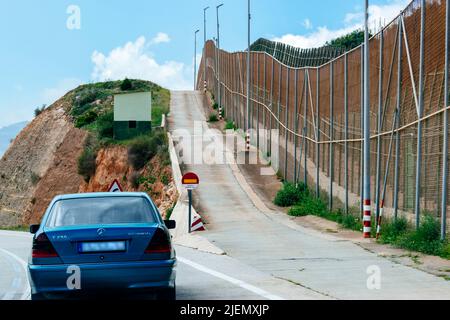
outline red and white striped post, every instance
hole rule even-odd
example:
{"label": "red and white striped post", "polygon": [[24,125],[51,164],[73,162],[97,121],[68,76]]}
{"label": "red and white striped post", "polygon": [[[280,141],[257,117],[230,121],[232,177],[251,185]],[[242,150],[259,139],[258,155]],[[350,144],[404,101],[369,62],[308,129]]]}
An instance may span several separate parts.
{"label": "red and white striped post", "polygon": [[248,131],[246,134],[246,151],[250,151],[250,134]]}
{"label": "red and white striped post", "polygon": [[377,226],[376,239],[380,239],[379,238],[381,231],[381,225],[383,213],[384,205],[384,200],[385,199],[381,200],[380,207],[379,215],[377,223]]}
{"label": "red and white striped post", "polygon": [[366,199],[364,202],[363,211],[364,209],[363,220],[363,228],[364,238],[370,238],[371,234],[371,203],[370,199]]}
{"label": "red and white striped post", "polygon": [[363,153],[364,157],[363,180],[363,222],[364,226],[363,230],[364,238],[370,238],[371,234],[371,195],[370,191],[371,187],[370,174],[370,121],[370,93],[369,80],[370,82],[369,73],[369,33],[368,24],[369,14],[368,10],[369,4],[369,0],[365,0],[365,9],[364,48],[364,99],[363,118],[364,132]]}

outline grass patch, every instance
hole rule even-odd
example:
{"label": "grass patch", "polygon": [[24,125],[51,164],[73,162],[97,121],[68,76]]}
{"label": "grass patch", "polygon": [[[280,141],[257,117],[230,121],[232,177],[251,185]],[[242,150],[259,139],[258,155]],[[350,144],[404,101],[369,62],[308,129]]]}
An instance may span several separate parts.
{"label": "grass patch", "polygon": [[85,182],[89,182],[91,178],[95,173],[96,169],[96,161],[99,144],[97,139],[91,134],[86,139],[84,145],[84,149],[78,159],[77,164],[78,173],[84,178]]}
{"label": "grass patch", "polygon": [[216,113],[211,113],[209,117],[208,122],[216,122],[218,121],[218,117]]}
{"label": "grass patch", "polygon": [[430,215],[424,215],[420,225],[417,229],[408,225],[406,219],[402,218],[397,219],[397,221],[386,221],[382,226],[382,232],[379,241],[382,243],[391,244],[399,248],[431,255],[439,256],[446,259],[450,259],[450,244],[448,240],[444,241],[440,240],[440,224],[438,219]]}
{"label": "grass patch", "polygon": [[234,123],[233,121],[227,121],[225,126],[225,130],[236,130],[237,128]]}
{"label": "grass patch", "polygon": [[[446,259],[450,259],[450,241],[440,241],[440,224],[439,220],[429,214],[425,214],[418,229],[411,227],[405,217],[394,220],[383,220],[381,236],[378,241],[385,244],[390,244],[399,248],[431,255],[439,256]],[[313,215],[338,223],[344,228],[358,231],[362,230],[363,225],[361,220],[357,213],[353,214],[344,214],[342,210],[332,211],[328,210],[327,203],[321,197],[317,198],[303,185],[296,187],[292,184],[286,182],[277,194],[274,203],[279,206],[290,207],[288,214],[295,217]],[[372,236],[376,235],[376,225],[373,220]],[[421,262],[417,259],[413,259],[417,263]]]}
{"label": "grass patch", "polygon": [[22,225],[18,225],[16,226],[0,226],[0,230],[13,231],[29,232],[29,226]]}
{"label": "grass patch", "polygon": [[166,210],[166,215],[165,219],[168,220],[170,219],[176,205],[173,205],[172,207]]}

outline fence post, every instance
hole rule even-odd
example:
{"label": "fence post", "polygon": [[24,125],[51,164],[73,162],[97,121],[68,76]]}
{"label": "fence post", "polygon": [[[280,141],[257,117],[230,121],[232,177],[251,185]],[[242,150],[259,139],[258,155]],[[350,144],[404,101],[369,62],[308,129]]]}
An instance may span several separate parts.
{"label": "fence post", "polygon": [[264,90],[264,97],[263,102],[264,106],[263,111],[263,121],[264,139],[264,149],[265,157],[267,154],[267,129],[266,122],[267,112],[266,107],[267,109],[267,105],[266,76],[266,53],[263,53],[264,61],[264,70],[263,74],[264,78],[263,84]]}
{"label": "fence post", "polygon": [[[395,151],[396,155],[394,169],[394,191],[393,195],[394,219],[397,220],[398,214],[398,202],[399,180],[399,167],[400,145],[400,140],[399,133],[400,132],[396,131],[396,142]],[[401,104],[401,96],[402,84],[401,86],[402,78],[402,36],[403,28],[402,21],[400,15],[398,24],[399,23],[401,27],[399,28],[398,49],[398,61],[397,84],[397,99],[396,104],[397,106],[397,110],[400,110]],[[400,113],[399,113],[396,120],[396,128],[398,129],[400,121]]]}
{"label": "fence post", "polygon": [[[277,147],[279,151],[280,143],[280,119],[281,99],[281,92],[282,72],[282,65],[283,64],[279,63],[279,79],[278,98],[277,117]],[[278,160],[278,168],[280,163],[278,156],[277,162]]]}
{"label": "fence post", "polygon": [[444,117],[444,123],[443,125],[444,129],[443,152],[442,185],[441,208],[441,238],[443,241],[446,237],[446,228],[447,206],[447,191],[448,186],[447,182],[448,176],[448,118],[449,94],[448,90],[449,62],[449,38],[450,16],[450,1],[446,0],[446,18],[445,41],[445,65],[444,76],[445,78],[444,83],[444,100],[445,104]]}
{"label": "fence post", "polygon": [[381,163],[381,136],[379,135],[381,132],[382,121],[383,87],[383,60],[384,38],[384,34],[382,29],[380,33],[379,56],[379,67],[378,102],[377,125],[377,131],[378,135],[377,140],[377,146],[376,169],[376,188],[375,192],[376,220],[378,224],[380,212],[380,185]]}
{"label": "fence post", "polygon": [[344,156],[345,160],[344,167],[344,177],[345,199],[345,213],[347,216],[349,211],[348,196],[348,140],[348,56],[345,52],[344,59],[344,113],[345,121],[344,138],[345,142],[344,147],[344,151],[345,155]]}
{"label": "fence post", "polygon": [[273,113],[274,109],[274,103],[273,99],[274,89],[274,77],[275,73],[274,64],[274,59],[275,58],[271,57],[272,62],[271,73],[271,90],[270,105],[270,109],[272,112],[269,119],[269,128],[270,126],[269,133],[269,147],[268,145],[269,153],[270,157],[272,157],[272,141],[273,117],[272,113]]}
{"label": "fence post", "polygon": [[361,153],[360,155],[359,176],[360,198],[360,207],[361,217],[362,219],[364,214],[363,206],[364,208],[363,181],[363,176],[364,174],[362,169],[364,165],[363,139],[364,133],[364,118],[363,120],[364,114],[364,43],[361,46],[361,64],[360,62],[361,70],[361,108],[360,120],[361,136],[360,149]]}
{"label": "fence post", "polygon": [[333,188],[334,171],[333,148],[333,144],[332,140],[334,139],[334,125],[333,123],[334,119],[333,113],[334,105],[334,63],[332,60],[330,63],[330,118],[329,149],[329,170],[330,174],[329,179],[330,179],[329,188],[329,210],[332,211],[333,207]]}
{"label": "fence post", "polygon": [[297,176],[297,145],[298,139],[297,135],[298,131],[298,82],[297,84],[298,78],[298,69],[295,70],[294,87],[295,91],[294,96],[294,103],[295,107],[294,116],[294,133],[295,131],[294,138],[294,182],[297,186],[298,181]]}
{"label": "fence post", "polygon": [[423,122],[422,120],[424,108],[424,43],[425,21],[425,0],[421,0],[421,19],[420,42],[420,54],[419,77],[419,105],[417,137],[417,155],[416,172],[415,195],[415,206],[416,224],[416,228],[419,228],[420,222],[420,203],[421,191],[420,187],[421,183],[422,149],[422,132]]}
{"label": "fence post", "polygon": [[307,117],[308,101],[309,87],[308,89],[309,77],[309,73],[308,69],[306,69],[305,74],[305,102],[304,115],[303,134],[305,138],[304,139],[304,149],[305,147],[304,154],[304,182],[306,186],[307,184],[307,153],[308,149],[307,147],[308,143],[307,138]]}
{"label": "fence post", "polygon": [[317,133],[316,138],[317,139],[316,144],[316,195],[318,199],[320,195],[320,142],[320,123],[319,119],[320,119],[319,115],[320,105],[320,69],[318,68],[315,70],[317,71],[316,80],[316,103],[317,107],[316,114],[316,129]]}
{"label": "fence post", "polygon": [[285,180],[289,180],[287,178],[288,158],[288,129],[289,125],[288,124],[289,118],[288,113],[289,115],[289,84],[290,72],[289,67],[286,67],[287,74],[286,75],[286,96],[285,117],[285,159],[284,176]]}
{"label": "fence post", "polygon": [[[256,70],[256,97],[255,97],[258,102],[260,101],[259,96],[259,95],[260,87],[259,89],[260,83],[260,79],[259,74],[260,76],[259,69],[259,53],[256,53],[256,65],[257,63]],[[259,150],[259,124],[260,104],[258,103],[255,104],[256,108],[256,131],[257,139],[256,143],[257,147],[257,150]]]}

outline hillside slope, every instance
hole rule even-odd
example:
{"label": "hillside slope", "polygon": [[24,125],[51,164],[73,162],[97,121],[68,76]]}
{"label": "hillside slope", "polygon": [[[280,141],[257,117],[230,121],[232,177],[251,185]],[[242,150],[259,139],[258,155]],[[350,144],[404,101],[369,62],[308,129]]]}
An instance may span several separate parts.
{"label": "hillside slope", "polygon": [[[127,142],[117,142],[112,139],[112,110],[113,94],[121,91],[121,81],[84,85],[72,90],[45,110],[24,128],[14,140],[0,161],[0,226],[15,226],[38,222],[52,198],[59,194],[93,191],[106,191],[112,180],[117,179],[123,184],[126,191],[146,191],[154,198],[164,214],[166,210],[172,206],[177,197],[171,175],[170,164],[159,165],[160,161],[158,155],[146,166],[139,170],[133,169],[128,160]],[[133,89],[126,89],[130,91],[152,90],[153,94],[154,118],[168,112],[169,97],[168,91],[150,82],[133,80]],[[96,142],[95,173],[87,179],[78,173],[78,160],[86,146],[88,136]],[[144,178],[132,183],[134,176],[144,176],[153,167],[158,167],[159,172],[166,172],[164,178],[158,173],[152,174],[155,178],[151,185],[143,186]],[[162,178],[165,182],[164,187],[160,185]]]}
{"label": "hillside slope", "polygon": [[9,146],[11,142],[23,128],[27,125],[27,121],[23,121],[25,122],[21,122],[10,125],[0,128],[0,159],[2,156]]}

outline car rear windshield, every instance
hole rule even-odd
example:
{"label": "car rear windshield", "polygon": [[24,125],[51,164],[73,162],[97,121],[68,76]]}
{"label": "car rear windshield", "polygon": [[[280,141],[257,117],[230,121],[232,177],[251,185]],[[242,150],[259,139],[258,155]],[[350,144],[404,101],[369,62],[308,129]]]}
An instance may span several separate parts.
{"label": "car rear windshield", "polygon": [[47,225],[49,227],[71,226],[78,225],[105,224],[145,223],[152,223],[156,221],[154,210],[146,198],[138,197],[100,197],[98,198],[89,198],[69,199],[57,201],[54,205],[50,213]]}

